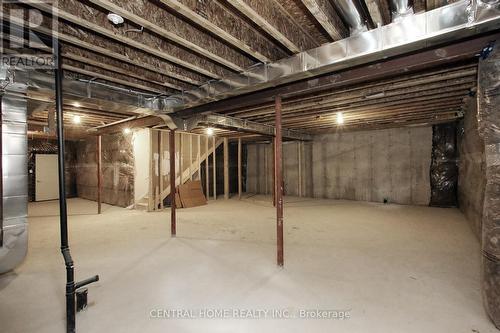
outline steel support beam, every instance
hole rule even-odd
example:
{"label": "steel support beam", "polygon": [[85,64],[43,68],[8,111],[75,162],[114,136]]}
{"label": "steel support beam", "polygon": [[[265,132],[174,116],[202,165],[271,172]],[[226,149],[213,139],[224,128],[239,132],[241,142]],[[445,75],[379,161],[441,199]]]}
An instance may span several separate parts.
{"label": "steel support beam", "polygon": [[276,206],[277,228],[277,266],[284,266],[284,256],[283,223],[283,193],[282,170],[282,144],[281,121],[281,96],[275,96],[275,121],[276,129],[274,150],[275,180]]}
{"label": "steel support beam", "polygon": [[216,169],[217,171],[216,156],[216,140],[215,136],[211,139],[213,139],[213,180],[213,199],[216,200],[217,198],[217,180],[216,173],[217,175]]}
{"label": "steel support beam", "polygon": [[[248,120],[216,114],[210,114],[208,115],[204,115],[198,118],[196,125],[200,124],[204,124],[216,127],[238,130],[239,131],[260,134],[268,136],[274,136],[275,132],[275,128],[274,126]],[[282,134],[284,138],[295,140],[308,141],[312,140],[312,136],[306,133],[300,131],[287,129],[282,129]]]}
{"label": "steel support beam", "polygon": [[481,53],[484,48],[492,41],[500,39],[499,32],[462,41],[449,45],[427,49],[421,52],[399,56],[390,59],[378,61],[375,65],[371,63],[330,73],[325,75],[289,83],[250,93],[213,102],[176,112],[177,116],[187,117],[206,112],[218,113],[268,103],[273,103],[274,96],[278,94],[284,99],[338,88],[363,82],[371,81],[426,69],[472,58]]}
{"label": "steel support beam", "polygon": [[238,198],[241,199],[242,191],[242,141],[240,136],[238,139]]}
{"label": "steel support beam", "polygon": [[[174,237],[176,236],[176,183],[175,160],[175,130],[170,130],[169,143],[170,167],[170,186],[171,208],[171,236]],[[182,176],[182,169],[181,174]]]}
{"label": "steel support beam", "polygon": [[229,149],[229,145],[228,138],[224,136],[223,141],[223,158],[224,178],[224,199],[227,200],[229,199]]}
{"label": "steel support beam", "polygon": [[96,139],[97,144],[96,145],[96,154],[97,176],[97,200],[98,214],[101,214],[102,210],[102,156],[102,138],[99,134]]}

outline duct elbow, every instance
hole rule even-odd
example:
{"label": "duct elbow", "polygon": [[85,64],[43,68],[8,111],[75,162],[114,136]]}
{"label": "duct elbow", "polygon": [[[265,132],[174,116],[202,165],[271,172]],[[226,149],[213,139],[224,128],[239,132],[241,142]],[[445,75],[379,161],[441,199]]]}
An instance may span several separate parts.
{"label": "duct elbow", "polygon": [[350,35],[356,35],[360,33],[368,30],[366,25],[365,20],[362,16],[353,0],[340,0],[334,2],[335,6],[348,26],[350,31]]}
{"label": "duct elbow", "polygon": [[28,227],[27,223],[23,222],[22,223],[9,226],[4,226],[3,245],[0,249],[0,274],[5,273],[17,267],[24,259],[26,257],[28,245]]}
{"label": "duct elbow", "polygon": [[414,13],[413,8],[409,0],[390,0],[391,7],[392,11],[392,22],[396,22],[403,19],[405,17]]}

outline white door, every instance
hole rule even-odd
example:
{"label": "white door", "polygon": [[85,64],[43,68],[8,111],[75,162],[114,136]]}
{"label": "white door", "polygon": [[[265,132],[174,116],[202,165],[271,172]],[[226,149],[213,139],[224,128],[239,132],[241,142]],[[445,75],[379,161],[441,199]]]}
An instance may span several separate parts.
{"label": "white door", "polygon": [[59,198],[58,187],[59,182],[58,177],[58,161],[57,154],[36,154],[35,159],[35,177],[36,181],[35,190],[35,201],[53,200]]}

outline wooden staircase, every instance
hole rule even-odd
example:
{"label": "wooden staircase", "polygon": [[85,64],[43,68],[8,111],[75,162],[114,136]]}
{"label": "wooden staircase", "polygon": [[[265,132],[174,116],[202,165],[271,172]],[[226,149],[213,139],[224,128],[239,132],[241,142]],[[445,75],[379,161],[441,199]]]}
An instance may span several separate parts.
{"label": "wooden staircase", "polygon": [[[176,186],[183,184],[192,179],[193,175],[200,171],[201,163],[207,160],[214,151],[223,143],[223,139],[217,139],[215,143],[215,147],[210,147],[207,152],[200,154],[200,158],[189,165],[182,165],[183,171],[181,176],[177,169]],[[149,194],[145,196],[141,199],[136,202],[134,206],[135,209],[140,210],[152,211],[156,207],[160,206],[160,204],[170,193],[170,184],[168,183],[164,188],[162,192],[158,194],[155,202],[154,198],[150,200]]]}

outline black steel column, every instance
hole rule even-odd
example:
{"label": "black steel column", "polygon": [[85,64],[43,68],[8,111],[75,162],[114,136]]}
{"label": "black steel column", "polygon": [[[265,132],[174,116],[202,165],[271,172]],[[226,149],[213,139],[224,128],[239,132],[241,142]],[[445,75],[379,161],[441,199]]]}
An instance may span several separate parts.
{"label": "black steel column", "polygon": [[56,46],[57,67],[55,71],[55,88],[57,123],[58,157],[59,194],[60,226],[61,250],[65,262],[66,270],[66,310],[67,332],[75,332],[75,316],[76,312],[75,301],[75,292],[74,269],[72,258],[70,253],[68,237],[67,216],[67,210],[65,186],[65,168],[64,153],[65,149],[63,127],[63,104],[62,87],[63,73],[60,46],[57,41]]}
{"label": "black steel column", "polygon": [[98,274],[88,279],[75,283],[74,276],[74,266],[69,247],[67,217],[67,210],[65,186],[65,168],[64,153],[65,149],[64,140],[63,117],[63,75],[61,53],[61,47],[58,40],[54,46],[56,56],[57,66],[55,72],[55,85],[57,124],[58,156],[59,201],[60,215],[60,225],[61,251],[64,259],[66,270],[66,332],[71,333],[76,332],[75,316],[76,318],[75,290],[79,288],[91,283],[99,280]]}

